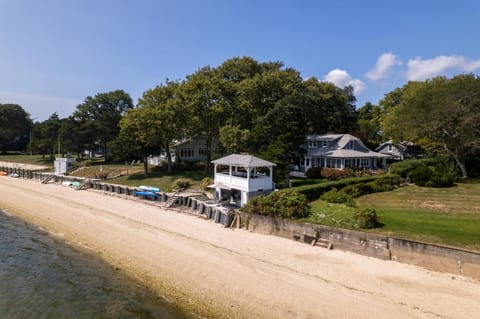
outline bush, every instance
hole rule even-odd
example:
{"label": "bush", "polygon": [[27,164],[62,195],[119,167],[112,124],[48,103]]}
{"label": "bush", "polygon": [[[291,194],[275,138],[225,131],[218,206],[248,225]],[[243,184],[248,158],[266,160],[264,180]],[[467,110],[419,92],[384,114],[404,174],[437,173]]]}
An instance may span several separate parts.
{"label": "bush", "polygon": [[375,209],[365,208],[366,209],[359,210],[354,213],[354,218],[356,222],[356,224],[359,228],[368,229],[375,228],[379,226],[380,226],[380,224],[378,220],[376,211]]}
{"label": "bush", "polygon": [[429,167],[425,165],[420,165],[422,166],[419,166],[409,173],[408,177],[417,185],[420,186],[425,186],[432,176],[433,172]]}
{"label": "bush", "polygon": [[330,203],[346,204],[348,206],[353,207],[355,204],[353,198],[353,197],[341,190],[339,191],[335,188],[333,188],[333,189],[323,194],[323,195],[319,198]]}
{"label": "bush", "polygon": [[287,218],[305,218],[309,213],[309,206],[308,201],[304,195],[294,191],[276,191],[267,196],[259,196],[254,198],[241,208],[241,210],[250,213]]}
{"label": "bush", "polygon": [[334,188],[342,189],[349,185],[355,185],[368,182],[385,179],[386,180],[399,181],[399,177],[395,175],[387,174],[389,175],[356,177],[344,179],[342,180],[325,182],[312,185],[306,185],[292,188],[288,189],[297,191],[306,196],[308,200],[313,201],[318,199],[321,195],[330,190]]}
{"label": "bush", "polygon": [[305,174],[307,178],[313,179],[317,179],[321,178],[321,168],[319,167],[312,167],[308,169]]}
{"label": "bush", "polygon": [[185,178],[180,178],[176,180],[172,183],[172,187],[173,189],[188,188],[190,185],[190,180]]}
{"label": "bush", "polygon": [[203,178],[200,184],[201,189],[205,191],[206,190],[209,188],[207,187],[213,183],[213,182],[211,178],[207,177]]}

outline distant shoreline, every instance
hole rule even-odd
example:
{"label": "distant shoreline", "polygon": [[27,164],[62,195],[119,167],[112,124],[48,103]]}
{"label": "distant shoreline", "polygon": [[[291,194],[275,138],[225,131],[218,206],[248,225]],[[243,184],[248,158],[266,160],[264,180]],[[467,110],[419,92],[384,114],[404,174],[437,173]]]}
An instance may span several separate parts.
{"label": "distant shoreline", "polygon": [[224,228],[210,221],[174,210],[168,210],[121,198],[103,195],[93,191],[76,191],[70,188],[52,184],[43,185],[34,181],[0,177],[0,206],[11,214],[46,229],[70,242],[87,247],[109,262],[176,303],[184,310],[210,318],[371,318],[444,317],[467,318],[477,316],[480,287],[477,281],[460,276],[452,280],[452,275],[429,271],[418,267],[361,256],[336,250],[332,251],[313,247],[286,239]]}

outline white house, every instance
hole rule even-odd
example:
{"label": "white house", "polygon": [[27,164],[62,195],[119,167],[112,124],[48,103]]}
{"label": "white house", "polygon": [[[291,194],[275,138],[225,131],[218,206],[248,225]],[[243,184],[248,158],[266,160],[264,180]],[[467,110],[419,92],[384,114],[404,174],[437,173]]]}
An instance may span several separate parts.
{"label": "white house", "polygon": [[301,170],[306,172],[310,167],[324,167],[340,169],[350,168],[359,169],[357,168],[370,169],[381,169],[386,167],[386,160],[390,155],[383,154],[372,151],[365,146],[360,139],[349,134],[327,134],[323,135],[310,135],[306,136],[304,147],[306,152],[300,166]]}
{"label": "white house", "polygon": [[270,193],[274,190],[274,184],[272,179],[273,175],[273,168],[276,164],[263,160],[254,156],[248,155],[233,154],[213,161],[215,169],[214,172],[214,184],[209,186],[215,189],[215,199],[220,202],[225,198],[229,199],[231,204],[238,206],[243,206],[252,198],[262,194],[266,195]]}
{"label": "white house", "polygon": [[406,141],[395,143],[391,140],[390,140],[383,143],[377,147],[375,151],[383,154],[392,155],[391,160],[402,160],[410,158],[418,157],[422,155],[422,151],[420,147],[414,143]]}
{"label": "white house", "polygon": [[[198,137],[196,138],[188,139],[176,142],[173,146],[171,154],[172,158],[172,162],[180,161],[191,162],[198,162],[206,160],[206,141],[202,138]],[[148,159],[149,165],[159,165],[163,161],[167,161],[167,156],[165,150],[161,150],[159,155],[150,156]],[[213,141],[211,147],[211,149],[214,153],[218,146],[218,141]]]}

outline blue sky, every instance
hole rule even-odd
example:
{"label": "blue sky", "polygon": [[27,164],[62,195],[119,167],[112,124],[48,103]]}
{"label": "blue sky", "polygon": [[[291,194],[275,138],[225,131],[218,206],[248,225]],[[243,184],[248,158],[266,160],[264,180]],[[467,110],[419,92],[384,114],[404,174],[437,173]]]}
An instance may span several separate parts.
{"label": "blue sky", "polygon": [[409,1],[367,1],[247,0],[243,1],[213,0],[171,0],[0,0],[0,103],[19,103],[37,120],[44,120],[56,111],[62,118],[70,115],[86,96],[121,88],[131,95],[135,102],[143,92],[169,79],[181,79],[206,65],[217,66],[227,59],[236,56],[250,56],[261,62],[280,61],[300,71],[304,78],[315,77],[341,86],[354,85],[358,108],[368,101],[376,103],[387,93],[411,80],[422,80],[438,75],[450,76],[462,73],[480,73],[480,1]]}

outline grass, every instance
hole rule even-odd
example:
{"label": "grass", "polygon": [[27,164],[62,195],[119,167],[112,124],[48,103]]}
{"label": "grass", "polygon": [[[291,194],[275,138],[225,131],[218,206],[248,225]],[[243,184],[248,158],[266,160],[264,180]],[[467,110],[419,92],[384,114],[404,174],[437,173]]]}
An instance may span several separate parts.
{"label": "grass", "polygon": [[53,167],[53,161],[50,160],[50,156],[46,155],[44,159],[42,155],[38,155],[16,154],[8,154],[6,155],[0,155],[0,161],[9,162],[19,163],[24,164],[41,165],[46,166]]}
{"label": "grass", "polygon": [[[399,188],[393,191],[362,196],[356,200],[357,209],[367,208],[375,208],[380,222],[385,226],[369,231],[381,234],[437,243],[478,250],[480,249],[480,183],[476,183],[463,183],[451,188],[428,188],[411,185]],[[330,204],[320,201],[312,202],[312,213],[308,221],[333,226],[351,229],[355,228],[353,217],[355,209],[344,205]]]}
{"label": "grass", "polygon": [[206,177],[203,170],[175,170],[169,174],[165,169],[157,168],[152,168],[148,176],[144,176],[143,170],[129,175],[107,180],[111,183],[133,186],[146,185],[157,187],[165,191],[171,191],[175,180],[182,178],[183,179],[188,179],[190,184],[190,188],[200,188],[201,180]]}

